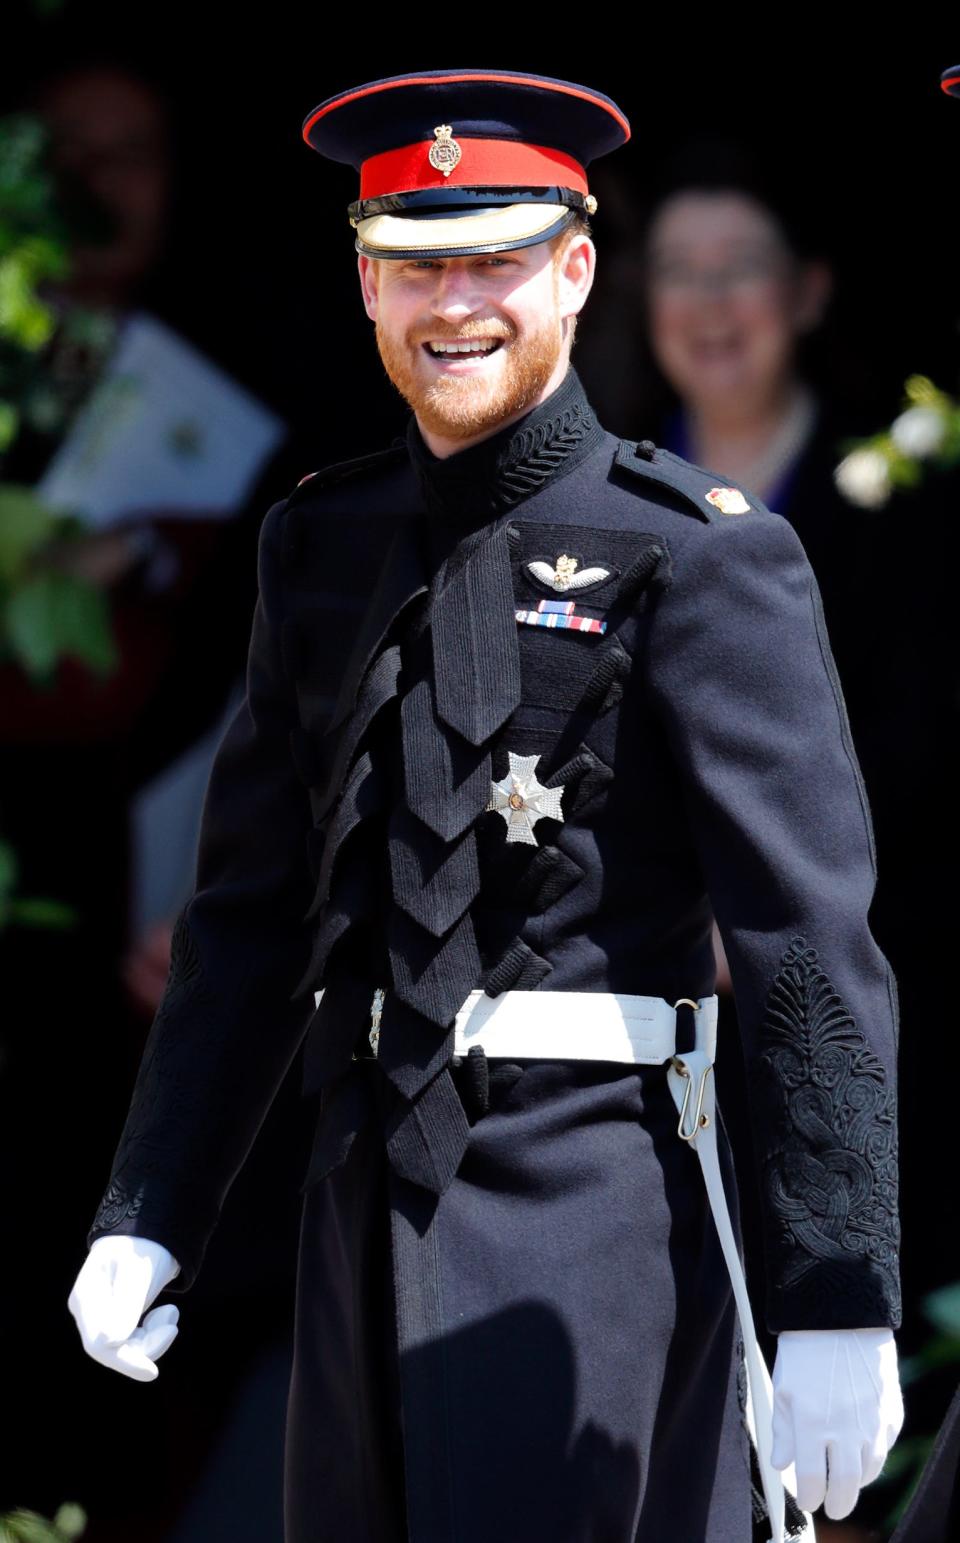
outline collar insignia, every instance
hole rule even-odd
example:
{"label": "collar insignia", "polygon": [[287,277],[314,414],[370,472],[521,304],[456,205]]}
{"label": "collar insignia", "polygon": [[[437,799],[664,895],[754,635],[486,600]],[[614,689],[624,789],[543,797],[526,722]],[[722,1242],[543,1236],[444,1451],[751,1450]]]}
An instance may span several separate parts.
{"label": "collar insignia", "polygon": [[730,515],[748,512],[751,507],[740,490],[735,488],[714,488],[704,496],[707,501],[719,509],[721,513]]}
{"label": "collar insignia", "polygon": [[521,842],[538,845],[532,828],[541,817],[548,817],[563,821],[564,817],[561,811],[561,796],[565,787],[547,788],[540,784],[534,772],[541,755],[521,756],[509,751],[509,773],[500,782],[491,782],[491,797],[485,809],[501,813],[507,826],[506,839],[508,843]]}

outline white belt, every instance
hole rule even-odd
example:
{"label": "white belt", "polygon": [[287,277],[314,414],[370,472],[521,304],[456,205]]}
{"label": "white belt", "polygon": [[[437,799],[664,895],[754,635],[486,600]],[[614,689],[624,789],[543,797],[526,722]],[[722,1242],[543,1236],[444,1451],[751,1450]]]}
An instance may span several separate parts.
{"label": "white belt", "polygon": [[[463,1055],[478,1044],[488,1058],[614,1061],[643,1064],[671,1063],[666,1068],[668,1086],[679,1112],[678,1135],[696,1150],[735,1298],[743,1338],[748,1387],[747,1420],[756,1447],[773,1541],[781,1543],[784,1533],[784,1483],[795,1493],[794,1468],[780,1472],[771,1465],[773,1385],[757,1340],[743,1271],[726,1199],[718,1157],[714,1078],[718,1001],[716,994],[693,1002],[683,998],[672,1006],[664,998],[616,993],[510,990],[492,998],[481,990],[473,990],[456,1016],[454,1054]],[[694,1008],[695,1049],[676,1052],[676,1009],[682,1001]],[[796,1543],[814,1543],[813,1519],[805,1512],[807,1527]]]}
{"label": "white belt", "polygon": [[[473,1045],[481,1045],[487,1057],[569,1059],[661,1064],[675,1054],[676,1010],[664,998],[619,993],[509,990],[493,998],[481,990],[472,991],[456,1016],[454,1054],[465,1055]],[[696,1004],[697,1045],[702,1043],[712,1062],[715,1055],[718,1000],[715,995]]]}

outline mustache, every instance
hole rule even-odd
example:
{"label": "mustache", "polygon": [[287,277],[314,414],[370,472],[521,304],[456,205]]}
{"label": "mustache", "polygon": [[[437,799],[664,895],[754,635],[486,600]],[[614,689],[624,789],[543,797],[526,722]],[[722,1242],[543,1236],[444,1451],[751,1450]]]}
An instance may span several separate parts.
{"label": "mustache", "polygon": [[454,342],[463,342],[489,338],[509,340],[516,336],[516,329],[505,329],[502,323],[483,323],[477,322],[467,328],[449,332],[437,327],[409,335],[409,342],[418,345],[431,341]]}

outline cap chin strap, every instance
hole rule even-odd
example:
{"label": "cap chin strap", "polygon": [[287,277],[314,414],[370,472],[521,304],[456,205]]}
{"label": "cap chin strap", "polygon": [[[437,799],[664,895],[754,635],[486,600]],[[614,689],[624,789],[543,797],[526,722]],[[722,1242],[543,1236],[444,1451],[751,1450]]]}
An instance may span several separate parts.
{"label": "cap chin strap", "polygon": [[596,212],[597,204],[596,197],[571,188],[557,185],[536,187],[499,185],[471,187],[455,186],[405,191],[356,200],[348,206],[348,217],[354,226],[363,219],[385,214],[421,214],[427,211],[455,212],[459,211],[525,203],[556,204],[576,209],[588,217]]}

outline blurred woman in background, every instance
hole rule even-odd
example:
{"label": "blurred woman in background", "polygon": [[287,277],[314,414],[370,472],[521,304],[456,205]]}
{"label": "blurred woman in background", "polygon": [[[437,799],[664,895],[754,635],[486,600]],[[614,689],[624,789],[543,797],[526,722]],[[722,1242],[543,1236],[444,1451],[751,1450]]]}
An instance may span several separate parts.
{"label": "blurred woman in background", "polygon": [[642,254],[643,289],[648,347],[676,402],[653,437],[657,443],[751,491],[795,526],[818,578],[835,653],[845,656],[844,607],[859,517],[832,486],[838,440],[851,427],[841,424],[842,407],[829,401],[805,379],[803,351],[823,323],[833,287],[831,267],[787,209],[779,207],[761,175],[732,147],[712,147],[708,154],[692,150],[669,169],[664,188],[649,214]]}
{"label": "blurred woman in background", "polygon": [[[893,966],[900,997],[901,1042],[900,1107],[904,1309],[902,1352],[916,1351],[930,1336],[921,1305],[927,1291],[950,1282],[956,1273],[927,1219],[930,1173],[951,1171],[953,1161],[943,1127],[928,1119],[917,1030],[929,1017],[930,961],[949,956],[944,913],[933,903],[951,806],[946,745],[956,708],[953,666],[945,661],[957,478],[941,477],[876,509],[854,506],[840,493],[833,476],[849,439],[873,431],[891,416],[828,324],[834,281],[815,207],[787,180],[793,205],[783,202],[781,184],[734,145],[689,146],[665,167],[637,249],[620,269],[637,280],[634,311],[640,330],[620,414],[632,394],[630,435],[644,436],[757,496],[795,527],[814,569],[876,834],[879,874],[870,925]],[[722,1033],[727,1051],[716,1065],[721,1104],[733,1110],[730,1132],[747,1128],[735,1111],[747,1094],[734,1029],[735,1008],[722,943],[715,927]],[[926,1383],[907,1398],[907,1433],[931,1429],[942,1415],[946,1388]],[[747,1232],[751,1290],[762,1322],[763,1272],[755,1210]],[[862,1499],[850,1524],[880,1522],[896,1491],[881,1488]],[[733,1140],[747,1213],[756,1205],[752,1154]],[[910,553],[933,555],[931,564],[915,566]],[[589,358],[581,372],[592,390]]]}

